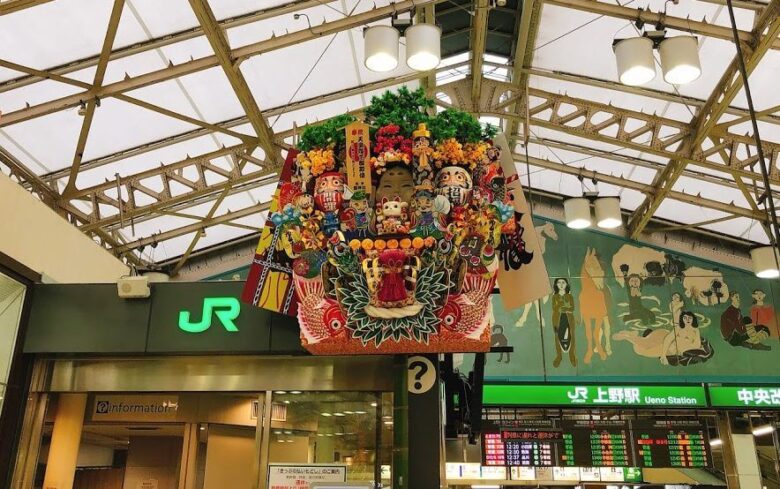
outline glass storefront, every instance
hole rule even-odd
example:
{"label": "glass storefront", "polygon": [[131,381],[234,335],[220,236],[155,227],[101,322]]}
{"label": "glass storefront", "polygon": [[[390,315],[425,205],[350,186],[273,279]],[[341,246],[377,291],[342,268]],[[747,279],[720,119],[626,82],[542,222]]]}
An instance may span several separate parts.
{"label": "glass storefront", "polygon": [[[206,489],[272,487],[306,489],[310,481],[378,484],[389,488],[392,474],[393,436],[393,396],[384,381],[365,371],[353,374],[359,387],[373,382],[379,390],[341,390],[338,385],[349,370],[334,366],[333,360],[252,358],[182,357],[155,360],[133,359],[62,362],[59,367],[39,361],[36,372],[48,372],[42,388],[34,383],[27,408],[27,428],[16,466],[15,485],[22,488],[72,487],[78,489]],[[313,378],[324,390],[304,389],[306,369],[286,379],[259,374],[254,376],[238,373],[257,367],[256,372],[268,371],[272,363],[319,365],[320,372],[330,371],[330,383]],[[109,387],[116,382],[139,382],[139,390]],[[180,371],[188,371],[181,389],[174,389]],[[243,390],[250,385],[273,385],[273,389]],[[198,383],[202,391],[182,390]],[[91,380],[80,389],[78,383],[82,378]],[[94,377],[92,367],[102,372],[102,376]],[[279,388],[286,383],[299,390]],[[110,362],[117,370],[106,367]]]}
{"label": "glass storefront", "polygon": [[0,272],[0,411],[1,413],[14,352],[25,295],[25,286]]}
{"label": "glass storefront", "polygon": [[[252,488],[259,478],[272,478],[274,467],[293,469],[325,468],[345,477],[347,482],[371,482],[379,480],[389,485],[392,451],[392,397],[390,393],[368,392],[315,392],[293,391],[272,391],[270,404],[265,402],[266,393],[156,393],[64,394],[50,396],[43,426],[32,488],[57,487],[64,478],[73,477],[73,489],[185,489]],[[263,430],[263,420],[270,418],[270,430]],[[270,405],[270,416],[262,412]]]}

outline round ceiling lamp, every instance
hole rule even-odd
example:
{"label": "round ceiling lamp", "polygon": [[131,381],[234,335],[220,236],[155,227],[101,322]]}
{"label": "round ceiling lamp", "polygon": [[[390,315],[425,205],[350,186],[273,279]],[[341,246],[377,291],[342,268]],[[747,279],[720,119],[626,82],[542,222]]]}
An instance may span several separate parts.
{"label": "round ceiling lamp", "polygon": [[619,78],[620,82],[626,85],[633,86],[646,84],[654,78],[656,74],[653,53],[653,41],[645,37],[637,37],[635,38],[630,38],[619,41],[613,46],[616,58]]}
{"label": "round ceiling lamp", "polygon": [[755,248],[750,251],[753,269],[756,276],[760,278],[776,278],[780,277],[780,271],[778,268],[778,261],[780,261],[780,257],[774,247],[770,246],[764,246],[762,247]]}
{"label": "round ceiling lamp", "polygon": [[417,71],[427,71],[435,68],[439,65],[441,57],[440,51],[441,47],[441,29],[437,26],[430,24],[417,24],[407,28],[404,34],[406,41],[406,61],[408,66]]}
{"label": "round ceiling lamp", "polygon": [[698,48],[698,43],[696,37],[690,36],[678,36],[664,39],[660,44],[659,50],[664,80],[668,83],[675,85],[681,85],[690,83],[699,78],[701,74],[701,69]]}
{"label": "round ceiling lamp", "polygon": [[368,27],[364,31],[365,55],[364,64],[369,70],[377,72],[387,72],[396,68],[398,64],[398,55],[400,34],[398,30],[391,26],[380,25]]}
{"label": "round ceiling lamp", "polygon": [[587,228],[591,225],[590,202],[585,198],[580,197],[578,198],[571,198],[564,201],[564,209],[566,224],[569,228],[576,229],[583,229]]}
{"label": "round ceiling lamp", "polygon": [[613,229],[622,225],[622,218],[620,206],[620,201],[618,197],[602,197],[595,200],[595,212],[597,227],[605,229]]}

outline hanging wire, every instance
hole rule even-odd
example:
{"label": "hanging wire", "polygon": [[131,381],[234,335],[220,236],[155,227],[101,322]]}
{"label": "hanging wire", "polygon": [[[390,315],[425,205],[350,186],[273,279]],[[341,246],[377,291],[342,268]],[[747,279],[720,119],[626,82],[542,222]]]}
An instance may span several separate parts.
{"label": "hanging wire", "polygon": [[773,255],[775,259],[776,268],[780,270],[780,265],[777,254],[777,247],[780,240],[780,233],[771,184],[769,180],[769,174],[764,153],[749,83],[749,77],[745,65],[743,53],[738,31],[733,7],[732,0],[727,0],[727,4],[737,56],[739,70],[742,78],[751,122],[754,134],[753,134],[757,147],[758,162],[761,172],[764,185],[764,193],[759,197],[758,202],[763,202],[770,224],[774,232],[769,234],[770,243],[774,250]]}

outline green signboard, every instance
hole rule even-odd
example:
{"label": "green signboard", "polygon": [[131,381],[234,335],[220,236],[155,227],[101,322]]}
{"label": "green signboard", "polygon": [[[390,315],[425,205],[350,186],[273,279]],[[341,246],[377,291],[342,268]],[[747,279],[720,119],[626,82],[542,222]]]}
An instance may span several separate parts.
{"label": "green signboard", "polygon": [[763,408],[780,408],[780,387],[742,386],[709,386],[708,389],[710,396],[710,404],[714,407],[740,407]]}
{"label": "green signboard", "polygon": [[644,386],[612,385],[608,386],[590,385],[485,385],[482,402],[487,405],[567,406],[606,406],[697,408],[707,406],[704,386]]}

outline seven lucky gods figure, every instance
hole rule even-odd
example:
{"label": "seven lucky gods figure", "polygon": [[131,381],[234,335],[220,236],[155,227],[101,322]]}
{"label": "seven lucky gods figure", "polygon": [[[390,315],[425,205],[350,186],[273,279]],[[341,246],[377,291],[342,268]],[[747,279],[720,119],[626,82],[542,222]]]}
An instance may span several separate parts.
{"label": "seven lucky gods figure", "polygon": [[[294,291],[294,301],[303,347],[315,354],[350,354],[488,351],[492,326],[491,297],[501,265],[503,234],[517,231],[511,194],[497,157],[500,152],[489,142],[494,133],[485,133],[477,120],[465,112],[449,110],[433,117],[425,111],[432,102],[421,93],[402,89],[397,95],[388,93],[372,102],[365,123],[344,115],[303,132],[299,142],[300,155],[288,159],[285,184],[293,184],[301,193],[271,214],[271,222],[308,235],[323,236],[278,248],[287,255]],[[420,105],[414,113],[398,115],[411,97],[419,97]],[[287,243],[296,237],[288,233]],[[410,120],[426,122],[411,125]]]}

